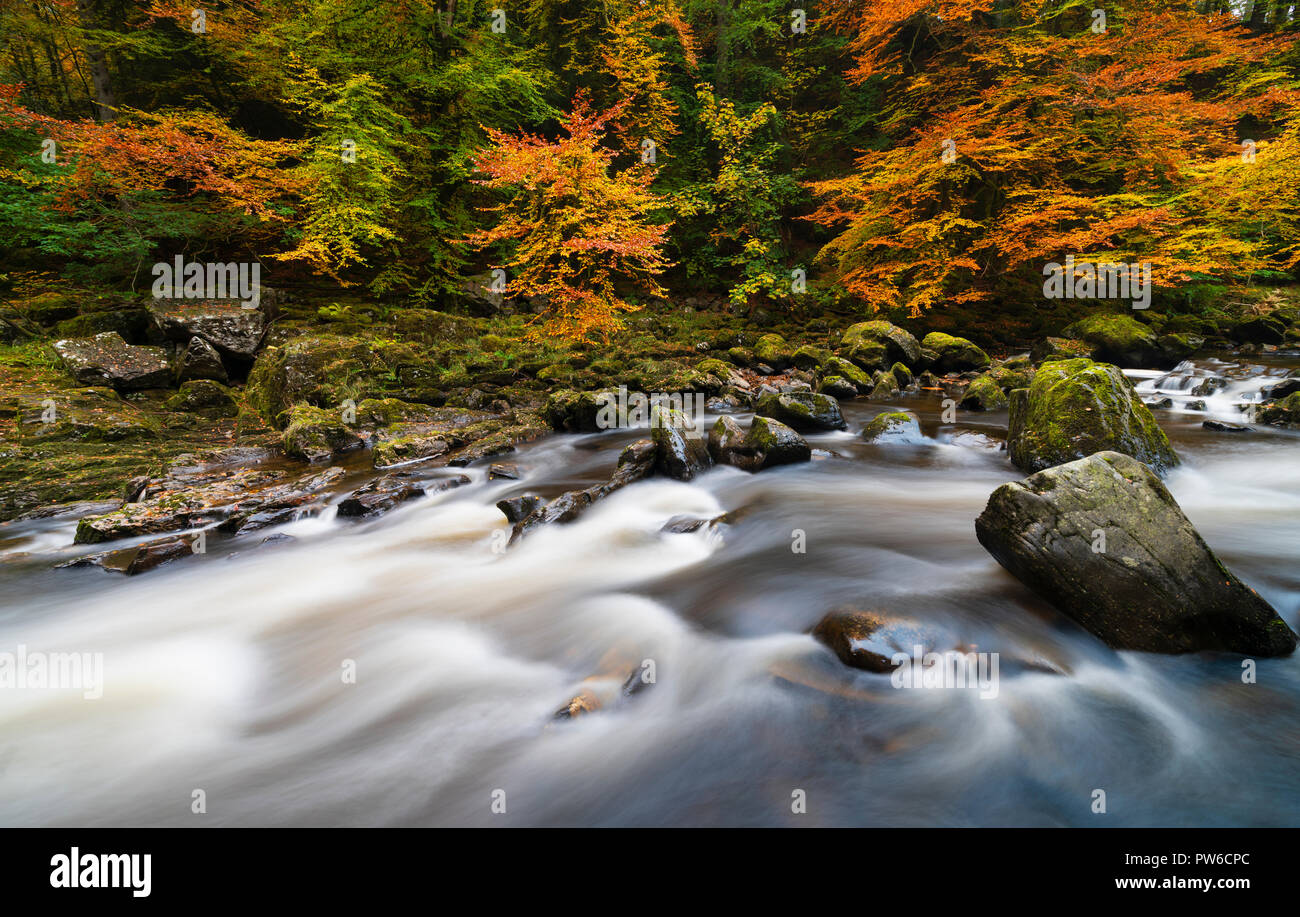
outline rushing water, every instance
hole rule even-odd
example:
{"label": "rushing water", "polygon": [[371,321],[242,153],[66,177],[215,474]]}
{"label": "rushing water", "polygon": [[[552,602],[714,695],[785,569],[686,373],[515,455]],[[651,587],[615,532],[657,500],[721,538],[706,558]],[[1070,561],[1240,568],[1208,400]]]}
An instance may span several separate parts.
{"label": "rushing water", "polygon": [[[92,569],[51,569],[72,554],[73,520],[49,520],[0,526],[0,650],[103,653],[103,697],[87,701],[78,690],[0,690],[0,825],[1300,825],[1300,657],[1258,661],[1257,684],[1243,684],[1241,658],[1217,653],[1178,657],[1111,651],[1030,594],[978,545],[972,524],[994,487],[1020,476],[996,446],[1006,415],[958,415],[959,425],[943,424],[938,397],[903,397],[898,402],[922,416],[924,444],[869,447],[854,435],[882,406],[845,402],[849,432],[812,437],[815,461],[753,475],[719,468],[689,484],[654,479],[619,491],[572,525],[543,529],[501,554],[497,500],[529,491],[549,495],[605,479],[632,432],[551,437],[516,454],[523,481],[492,480],[470,468],[474,484],[408,504],[371,522],[333,519],[333,511],[283,527],[296,541],[257,546],[265,531],[130,579]],[[1240,366],[1202,361],[1173,374],[1134,372],[1145,398],[1180,394],[1175,410],[1158,413],[1185,461],[1167,482],[1186,513],[1227,565],[1271,602],[1293,628],[1300,626],[1300,436],[1276,430],[1215,434],[1199,427],[1206,416],[1233,421],[1265,378],[1297,364]],[[806,632],[828,610],[846,604],[898,615],[1003,659],[996,697],[969,690],[897,690],[887,677],[846,668]],[[1185,409],[1186,377],[1211,374],[1232,380],[1198,412]],[[735,509],[732,523],[680,535],[659,531],[672,516],[712,517]],[[583,688],[606,701],[603,710],[557,722],[552,714]],[[646,659],[655,661],[655,684],[624,698],[621,683]],[[1092,813],[1093,790],[1106,790],[1107,814]],[[806,794],[807,814],[791,813],[794,791]],[[206,794],[206,815],[191,812],[195,789]]]}

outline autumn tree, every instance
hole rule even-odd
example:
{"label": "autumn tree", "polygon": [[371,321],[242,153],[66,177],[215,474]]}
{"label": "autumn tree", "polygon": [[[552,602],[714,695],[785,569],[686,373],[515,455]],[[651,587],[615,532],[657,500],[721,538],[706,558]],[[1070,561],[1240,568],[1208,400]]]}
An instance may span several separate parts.
{"label": "autumn tree", "polygon": [[497,225],[472,234],[467,241],[476,248],[500,245],[505,253],[502,265],[509,277],[506,295],[541,298],[547,305],[541,324],[530,332],[533,337],[588,341],[605,338],[622,327],[620,314],[635,307],[624,297],[633,289],[652,296],[663,294],[656,278],[669,266],[661,252],[668,226],[657,220],[666,202],[648,189],[655,172],[639,163],[618,172],[612,165],[617,154],[600,143],[611,122],[625,114],[621,105],[597,114],[580,94],[570,115],[562,120],[563,136],[553,141],[531,134],[510,135],[488,128],[490,143],[477,160],[478,183],[504,195],[504,201],[493,208]]}
{"label": "autumn tree", "polygon": [[[1083,260],[1152,262],[1157,284],[1173,285],[1205,278],[1242,279],[1268,266],[1285,267],[1294,252],[1281,239],[1282,212],[1296,205],[1295,189],[1270,202],[1271,180],[1241,182],[1217,202],[1205,200],[1205,189],[1244,177],[1242,140],[1237,126],[1250,119],[1267,135],[1284,135],[1294,122],[1297,97],[1286,67],[1273,65],[1292,48],[1288,39],[1252,36],[1232,15],[1199,13],[1194,3],[1134,1],[1102,20],[1084,3],[1037,4],[1004,0],[892,0],[849,4],[833,21],[850,36],[856,60],[851,79],[881,86],[883,140],[862,156],[851,173],[813,186],[822,203],[812,219],[838,233],[821,255],[846,288],[875,310],[903,309],[914,316],[941,305],[1031,293],[1043,264],[1071,252]],[[1296,165],[1293,145],[1281,142],[1259,157],[1271,175]],[[1265,232],[1247,216],[1253,210],[1277,214]]]}

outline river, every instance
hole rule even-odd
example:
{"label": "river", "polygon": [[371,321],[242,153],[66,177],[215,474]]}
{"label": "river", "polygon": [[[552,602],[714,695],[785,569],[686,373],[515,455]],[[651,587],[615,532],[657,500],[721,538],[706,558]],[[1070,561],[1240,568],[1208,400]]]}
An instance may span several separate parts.
{"label": "river", "polygon": [[[573,524],[542,529],[502,553],[497,500],[529,491],[550,496],[605,479],[634,431],[548,437],[513,454],[523,480],[486,480],[485,468],[467,469],[473,484],[416,501],[371,521],[336,520],[332,511],[279,528],[295,540],[258,546],[262,536],[209,542],[209,550],[131,579],[95,569],[51,569],[85,548],[71,548],[75,520],[41,520],[0,526],[0,651],[102,653],[102,698],[71,689],[0,690],[0,825],[598,825],[611,826],[1298,825],[1300,812],[1300,657],[1257,661],[1256,684],[1243,683],[1241,658],[1213,653],[1178,657],[1111,651],[1014,581],[977,543],[972,523],[997,485],[1020,477],[996,442],[1006,414],[965,414],[945,425],[938,395],[898,399],[921,417],[924,443],[868,446],[855,433],[885,405],[843,402],[849,432],[813,436],[814,461],[755,474],[717,468],[689,484],[655,479],[620,490]],[[1174,409],[1156,412],[1185,462],[1166,481],[1185,512],[1224,562],[1300,630],[1300,435],[1266,428],[1239,435],[1201,429],[1206,416],[1234,421],[1265,373],[1279,374],[1300,361],[1239,365],[1200,359],[1179,373],[1133,372],[1145,398],[1176,394]],[[807,632],[829,609],[848,605],[904,617],[1003,660],[995,697],[968,690],[897,690],[888,677],[846,668]],[[1185,411],[1187,377],[1209,373],[1232,378],[1200,411]],[[660,531],[670,518],[736,513],[729,523],[679,535]],[[585,686],[604,708],[560,722],[552,715]],[[626,697],[620,685],[650,659],[655,682]],[[1106,813],[1093,812],[1096,789],[1105,790]]]}

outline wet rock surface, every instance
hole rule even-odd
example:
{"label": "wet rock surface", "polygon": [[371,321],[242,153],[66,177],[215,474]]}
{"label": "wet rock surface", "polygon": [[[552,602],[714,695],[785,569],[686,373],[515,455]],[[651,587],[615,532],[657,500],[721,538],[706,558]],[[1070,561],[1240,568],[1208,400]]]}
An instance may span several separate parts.
{"label": "wet rock surface", "polygon": [[1103,452],[1040,472],[996,489],[976,523],[977,538],[999,563],[1039,595],[1114,648],[1166,653],[1217,650],[1264,656],[1286,655],[1295,650],[1297,637],[1267,602],[1229,571],[1200,537],[1156,474],[1137,459],[1115,452]]}

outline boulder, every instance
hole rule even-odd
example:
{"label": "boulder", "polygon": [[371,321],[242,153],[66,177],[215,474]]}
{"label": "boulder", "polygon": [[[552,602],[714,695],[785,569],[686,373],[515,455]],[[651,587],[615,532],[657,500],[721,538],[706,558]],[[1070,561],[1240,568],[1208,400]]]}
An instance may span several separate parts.
{"label": "boulder", "polygon": [[587,432],[596,432],[601,429],[598,420],[605,403],[602,399],[614,396],[614,392],[582,392],[570,390],[558,390],[549,395],[540,413],[545,420],[557,431],[574,433]]}
{"label": "boulder", "polygon": [[232,418],[238,415],[239,406],[230,390],[218,382],[200,379],[183,382],[177,393],[166,401],[167,409],[174,412],[195,413],[210,417]]}
{"label": "boulder", "polygon": [[1188,521],[1156,473],[1129,455],[1106,451],[1040,472],[1020,482],[1003,485],[994,492],[976,523],[977,538],[996,560],[1027,586],[1113,648],[1170,653],[1216,650],[1263,656],[1289,655],[1296,647],[1297,637],[1269,604],[1227,570]]}
{"label": "boulder", "polygon": [[884,357],[887,364],[901,362],[909,366],[916,365],[920,360],[921,345],[914,336],[905,330],[887,321],[876,320],[854,324],[845,331],[842,341],[842,347],[849,351],[862,342],[873,342],[881,345],[885,348]]}
{"label": "boulder", "polygon": [[1008,402],[1008,398],[992,375],[986,373],[978,377],[968,385],[960,401],[960,407],[967,410],[978,411],[997,410],[1006,406]]}
{"label": "boulder", "polygon": [[822,394],[838,399],[851,399],[856,397],[858,393],[858,387],[842,376],[836,375],[824,377],[817,390]]}
{"label": "boulder", "polygon": [[228,382],[228,374],[216,349],[199,337],[192,337],[179,359],[180,366],[178,376],[181,381],[204,379],[224,383]]}
{"label": "boulder", "polygon": [[328,411],[306,404],[294,405],[283,435],[284,449],[289,456],[313,463],[328,460],[343,453],[360,448],[364,445],[362,438],[343,421],[340,412]]}
{"label": "boulder", "polygon": [[930,368],[939,373],[951,373],[986,369],[991,363],[991,358],[979,347],[967,339],[938,332],[932,332],[925,337],[922,343],[923,347],[935,353],[935,357]]}
{"label": "boulder", "polygon": [[196,301],[164,299],[155,301],[150,307],[151,318],[161,335],[169,340],[185,343],[196,337],[211,345],[223,354],[247,361],[253,358],[261,342],[266,326],[266,316],[257,308],[244,308],[238,300],[214,300]]}
{"label": "boulder", "polygon": [[830,396],[809,392],[794,392],[783,394],[767,394],[760,397],[755,407],[756,414],[777,420],[799,432],[814,432],[845,429],[847,425],[844,421],[837,401]]}
{"label": "boulder", "polygon": [[754,349],[755,358],[758,363],[765,364],[776,370],[780,370],[790,366],[792,354],[789,345],[781,335],[773,333],[762,336],[756,343]]}
{"label": "boulder", "polygon": [[872,419],[862,431],[860,435],[865,441],[876,444],[903,445],[919,444],[925,441],[920,428],[919,419],[915,414],[907,411],[886,411]]}
{"label": "boulder", "polygon": [[1259,422],[1272,425],[1291,427],[1300,427],[1300,392],[1295,392],[1274,403],[1268,404],[1259,409],[1257,415]]}
{"label": "boulder", "polygon": [[1043,364],[1028,389],[1017,389],[1011,393],[1008,432],[1008,449],[1012,463],[1025,471],[1037,471],[1102,451],[1124,452],[1162,472],[1180,463],[1170,441],[1121,371],[1115,366],[1078,358]]}
{"label": "boulder", "polygon": [[897,379],[892,372],[881,372],[870,393],[869,399],[874,401],[891,400],[900,396],[901,392]]}
{"label": "boulder", "polygon": [[702,429],[694,429],[695,420],[682,412],[669,408],[661,408],[655,411],[651,431],[651,438],[657,449],[655,468],[658,473],[677,480],[688,481],[709,468],[711,463],[707,442]]}
{"label": "boulder", "polygon": [[781,465],[805,462],[811,460],[811,449],[807,442],[791,427],[776,420],[762,416],[755,416],[740,452],[749,457],[748,468],[757,471]]}
{"label": "boulder", "polygon": [[1171,368],[1191,353],[1196,348],[1190,338],[1167,334],[1164,341],[1148,326],[1127,314],[1092,314],[1063,330],[1064,336],[1089,345],[1092,359],[1127,367]]}
{"label": "boulder", "polygon": [[79,384],[87,386],[109,386],[120,391],[168,387],[171,382],[171,372],[162,348],[130,345],[116,332],[106,332],[90,338],[63,339],[55,342],[53,348],[67,369]]}

